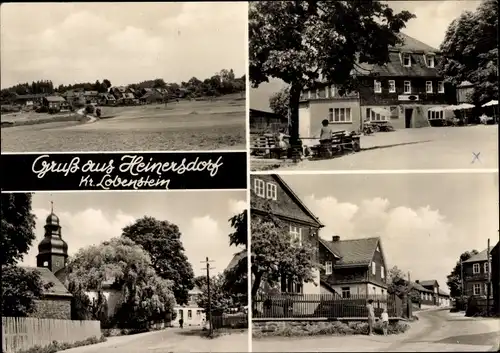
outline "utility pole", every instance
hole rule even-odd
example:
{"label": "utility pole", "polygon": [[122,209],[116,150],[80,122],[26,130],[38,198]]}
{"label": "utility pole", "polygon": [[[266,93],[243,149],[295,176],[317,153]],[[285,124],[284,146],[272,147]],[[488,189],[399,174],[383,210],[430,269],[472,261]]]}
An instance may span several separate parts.
{"label": "utility pole", "polygon": [[208,305],[208,313],[209,331],[209,335],[212,336],[213,332],[212,314],[211,305],[211,301],[210,280],[210,270],[215,268],[210,267],[210,263],[213,263],[214,261],[208,259],[210,258],[206,257],[206,260],[201,262],[206,264],[206,269],[207,285]]}
{"label": "utility pole", "polygon": [[486,311],[488,315],[490,311],[490,304],[489,306],[490,300],[490,296],[491,278],[490,273],[491,273],[490,269],[491,265],[490,256],[490,240],[488,237],[487,246],[487,287],[486,294],[487,300],[486,298],[487,311]]}

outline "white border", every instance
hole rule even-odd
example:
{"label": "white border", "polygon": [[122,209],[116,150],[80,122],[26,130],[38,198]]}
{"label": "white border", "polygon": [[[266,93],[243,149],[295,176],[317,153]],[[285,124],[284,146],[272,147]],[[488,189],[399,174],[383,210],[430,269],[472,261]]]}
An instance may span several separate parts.
{"label": "white border", "polygon": [[195,153],[199,154],[203,154],[234,153],[248,153],[248,147],[244,150],[198,150],[176,151],[79,151],[67,152],[63,151],[41,152],[4,152],[2,151],[1,155],[26,155],[61,154],[69,154],[67,155],[76,154],[191,154]]}
{"label": "white border", "polygon": [[1,191],[1,193],[9,194],[14,193],[32,193],[30,194],[39,193],[97,193],[99,192],[104,193],[109,192],[107,193],[123,192],[121,193],[134,192],[158,192],[162,193],[167,192],[226,192],[243,192],[247,191],[248,195],[248,189],[242,189],[244,188],[240,189],[154,189],[122,190],[103,190],[99,189],[93,190],[94,189],[86,190],[55,190],[49,191],[45,190],[33,191]]}
{"label": "white border", "polygon": [[476,169],[422,169],[380,170],[330,170],[326,171],[318,170],[280,170],[278,169],[266,171],[252,171],[249,173],[256,175],[276,174],[285,175],[342,175],[365,174],[475,174],[498,173],[500,169],[490,168]]}

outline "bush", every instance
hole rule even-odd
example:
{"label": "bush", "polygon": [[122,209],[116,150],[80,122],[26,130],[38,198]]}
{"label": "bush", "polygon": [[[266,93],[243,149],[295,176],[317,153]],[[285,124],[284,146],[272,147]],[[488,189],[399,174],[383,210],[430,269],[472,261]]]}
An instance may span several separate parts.
{"label": "bush", "polygon": [[88,104],[85,108],[85,113],[88,114],[93,114],[95,109],[94,106],[89,104],[89,106]]}
{"label": "bush", "polygon": [[82,341],[78,341],[73,343],[60,342],[54,341],[50,344],[44,347],[40,346],[35,346],[29,349],[16,352],[19,353],[54,353],[59,351],[77,347],[85,346],[99,343],[107,341],[104,336],[99,337],[101,338],[92,337]]}

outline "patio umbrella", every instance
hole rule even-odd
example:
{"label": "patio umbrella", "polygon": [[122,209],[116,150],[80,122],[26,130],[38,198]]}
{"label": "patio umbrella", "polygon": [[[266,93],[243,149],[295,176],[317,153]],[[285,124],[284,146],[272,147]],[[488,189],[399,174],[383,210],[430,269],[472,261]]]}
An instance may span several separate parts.
{"label": "patio umbrella", "polygon": [[433,112],[437,112],[446,110],[447,107],[445,106],[435,106],[437,107],[433,107],[428,110],[429,111]]}
{"label": "patio umbrella", "polygon": [[498,100],[492,100],[482,105],[482,107],[495,106],[499,105],[498,104]]}
{"label": "patio umbrella", "polygon": [[476,106],[468,103],[463,103],[457,106],[457,108],[461,110],[468,109],[476,108],[474,107]]}
{"label": "patio umbrella", "polygon": [[448,106],[447,106],[442,110],[451,111],[457,110],[459,109],[458,106],[452,105]]}

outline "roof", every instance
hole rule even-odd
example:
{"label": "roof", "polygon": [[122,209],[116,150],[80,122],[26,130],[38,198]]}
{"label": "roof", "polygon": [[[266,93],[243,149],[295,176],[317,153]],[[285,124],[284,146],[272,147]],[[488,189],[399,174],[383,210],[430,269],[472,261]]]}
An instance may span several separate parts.
{"label": "roof", "polygon": [[163,96],[160,92],[156,91],[146,91],[146,92],[142,97],[141,95],[141,99],[146,99],[152,97],[163,97]]}
{"label": "roof", "polygon": [[380,237],[374,237],[370,238],[353,239],[334,241],[336,242],[320,239],[320,242],[330,250],[336,256],[340,257],[340,261],[335,264],[335,268],[358,266],[367,266],[371,264],[375,252],[380,241]]}
{"label": "roof", "polygon": [[474,84],[468,81],[464,81],[462,82],[457,86],[458,88],[461,87],[470,87],[474,86]]}
{"label": "roof", "polygon": [[420,292],[432,293],[434,292],[424,287],[420,284],[415,282],[410,282],[411,288],[414,289],[418,290]]}
{"label": "roof", "polygon": [[194,288],[188,291],[188,294],[193,295],[202,294],[203,292],[199,287],[195,285]]}
{"label": "roof", "polygon": [[391,50],[395,50],[404,52],[427,53],[438,53],[439,50],[424,43],[420,41],[401,32],[399,35],[402,42],[395,45]]}
{"label": "roof", "polygon": [[279,114],[274,113],[260,110],[252,109],[250,109],[250,119],[258,117],[273,118],[278,119],[284,122],[288,121],[288,118],[283,116]]}
{"label": "roof", "polygon": [[98,91],[84,91],[84,95],[89,96],[98,95]]}
{"label": "roof", "polygon": [[472,256],[472,257],[467,260],[463,261],[463,263],[469,263],[481,261],[487,261],[488,259],[487,253],[487,249],[484,250],[477,254]]}
{"label": "roof", "polygon": [[133,99],[136,97],[131,93],[123,93],[123,98],[126,99]]}
{"label": "roof", "polygon": [[420,284],[425,287],[428,286],[434,286],[435,283],[437,283],[437,280],[426,280],[422,281],[419,281],[419,285]]}
{"label": "roof", "polygon": [[[275,202],[271,203],[271,207],[275,207],[272,211],[278,216],[282,216],[305,222],[311,224],[311,223],[320,228],[324,226],[312,211],[310,211],[307,207],[302,201],[293,191],[289,186],[279,175],[275,174],[270,174],[266,175],[257,175],[251,176],[252,178],[256,177],[262,179],[270,178],[277,182],[285,192],[289,196],[296,206],[294,209],[290,208],[289,205],[277,209],[280,205]],[[257,207],[251,206],[261,211],[265,211],[257,206]],[[254,200],[260,199],[258,198],[251,198]]]}
{"label": "roof", "polygon": [[66,100],[63,97],[59,96],[49,96],[45,97],[46,100],[50,102],[63,102]]}
{"label": "roof", "polygon": [[234,255],[232,259],[226,268],[226,271],[228,271],[232,269],[237,266],[237,265],[242,259],[247,257],[247,251],[245,250],[243,250],[235,254]]}
{"label": "roof", "polygon": [[439,289],[438,292],[439,295],[444,296],[448,296],[449,298],[450,294],[443,291],[444,290]]}
{"label": "roof", "polygon": [[72,296],[67,289],[55,275],[48,268],[40,267],[22,267],[28,271],[39,271],[41,279],[44,285],[51,283],[53,284],[48,290],[44,291],[43,295],[66,296],[70,297]]}
{"label": "roof", "polygon": [[31,99],[47,97],[49,95],[47,94],[31,94],[17,95],[16,93],[16,99],[21,100],[27,100]]}

